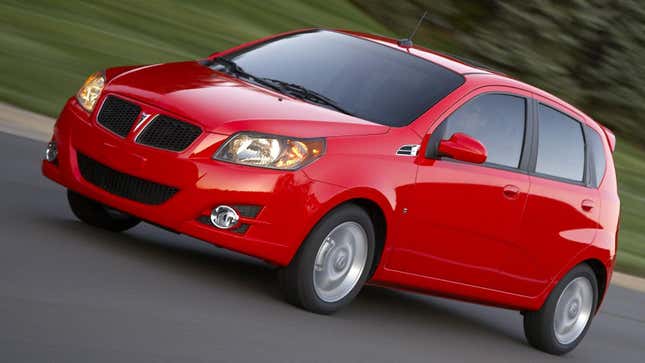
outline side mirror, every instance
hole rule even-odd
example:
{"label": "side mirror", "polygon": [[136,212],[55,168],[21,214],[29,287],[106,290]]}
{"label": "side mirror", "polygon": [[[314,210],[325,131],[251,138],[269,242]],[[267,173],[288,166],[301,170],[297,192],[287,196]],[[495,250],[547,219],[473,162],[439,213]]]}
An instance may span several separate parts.
{"label": "side mirror", "polygon": [[487,157],[487,151],[484,145],[476,139],[464,133],[456,133],[451,136],[449,140],[441,140],[438,147],[439,154],[448,156],[456,160],[480,164],[485,162]]}

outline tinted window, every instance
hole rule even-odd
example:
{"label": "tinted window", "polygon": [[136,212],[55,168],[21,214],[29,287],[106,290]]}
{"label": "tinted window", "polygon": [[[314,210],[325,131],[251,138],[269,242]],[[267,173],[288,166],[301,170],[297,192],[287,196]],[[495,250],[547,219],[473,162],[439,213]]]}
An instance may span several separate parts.
{"label": "tinted window", "polygon": [[519,167],[523,144],[525,128],[526,108],[526,100],[521,97],[495,94],[481,95],[462,106],[448,118],[444,135],[444,139],[449,139],[454,133],[461,132],[469,135],[480,141],[487,148],[487,158],[486,163],[516,168]]}
{"label": "tinted window", "polygon": [[547,106],[540,104],[538,111],[539,124],[538,139],[538,150],[536,172],[543,174],[567,179],[575,181],[583,181],[584,175],[585,154],[584,141],[581,125],[579,122],[568,116]]}
{"label": "tinted window", "polygon": [[227,56],[247,72],[254,75],[297,84],[317,92],[336,102],[341,107],[356,116],[371,121],[392,126],[403,126],[408,124],[463,83],[462,76],[427,60],[374,42],[331,31],[315,31],[291,35],[248,48]]}
{"label": "tinted window", "polygon": [[600,135],[596,131],[585,125],[586,133],[585,132],[588,150],[591,156],[591,184],[595,187],[599,186],[605,173],[606,162],[604,146]]}

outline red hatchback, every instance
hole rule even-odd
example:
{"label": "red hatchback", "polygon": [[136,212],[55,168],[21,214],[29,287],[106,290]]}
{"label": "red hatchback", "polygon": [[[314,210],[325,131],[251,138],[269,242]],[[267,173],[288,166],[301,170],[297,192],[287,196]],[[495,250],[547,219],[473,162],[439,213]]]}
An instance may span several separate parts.
{"label": "red hatchback", "polygon": [[280,280],[289,301],[316,313],[331,313],[348,304],[366,282],[521,310],[528,342],[540,349],[558,355],[573,349],[584,336],[609,284],[615,259],[620,204],[612,155],[616,140],[612,133],[572,106],[537,88],[419,47],[400,47],[395,40],[359,33],[324,30],[305,30],[269,37],[217,53],[205,60],[110,69],[92,75],[63,108],[42,165],[44,175],[67,187],[72,212],[86,223],[115,231],[130,229],[142,220],[280,265]]}

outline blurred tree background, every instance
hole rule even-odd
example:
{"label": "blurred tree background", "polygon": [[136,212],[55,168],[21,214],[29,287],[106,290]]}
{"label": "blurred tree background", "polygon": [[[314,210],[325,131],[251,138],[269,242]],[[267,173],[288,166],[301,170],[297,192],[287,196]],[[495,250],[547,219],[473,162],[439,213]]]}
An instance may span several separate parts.
{"label": "blurred tree background", "polygon": [[418,34],[417,42],[444,51],[465,56],[558,95],[582,109],[618,133],[645,145],[645,130],[640,121],[645,113],[645,31],[645,3],[637,0],[512,1],[508,0],[469,1],[465,0],[439,1],[354,0],[360,7],[397,34],[407,34],[418,16],[426,9],[430,10],[429,20]]}
{"label": "blurred tree background", "polygon": [[617,133],[619,141],[615,157],[619,175],[622,210],[622,222],[618,269],[645,276],[645,128],[640,126],[645,110],[645,6],[640,0],[546,0],[524,1],[500,0],[300,0],[133,0],[129,1],[29,0],[0,0],[0,100],[54,117],[69,96],[73,95],[86,76],[96,70],[118,65],[147,64],[205,57],[212,52],[273,33],[304,27],[344,28],[401,38],[408,35],[423,11],[429,9],[429,17],[418,32],[415,44],[472,59],[551,92],[582,109]]}

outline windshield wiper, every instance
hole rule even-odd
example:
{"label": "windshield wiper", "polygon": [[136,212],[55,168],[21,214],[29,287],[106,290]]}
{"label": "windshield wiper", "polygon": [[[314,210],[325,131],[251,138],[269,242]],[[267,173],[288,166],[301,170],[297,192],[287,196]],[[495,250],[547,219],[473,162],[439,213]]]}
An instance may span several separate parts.
{"label": "windshield wiper", "polygon": [[259,77],[256,76],[247,72],[235,62],[226,58],[220,57],[215,59],[211,62],[218,64],[223,65],[228,73],[230,73],[239,78],[243,78],[264,86],[285,94],[283,87],[271,81],[271,80]]}
{"label": "windshield wiper", "polygon": [[288,94],[307,101],[330,107],[338,111],[354,117],[354,115],[342,107],[335,101],[317,92],[300,85],[279,80],[267,78],[262,78],[262,80],[278,85]]}
{"label": "windshield wiper", "polygon": [[354,116],[353,114],[345,109],[333,100],[317,92],[296,84],[269,78],[259,77],[251,74],[247,72],[235,62],[227,58],[219,57],[212,60],[212,63],[220,64],[224,66],[225,70],[239,78],[244,78],[256,83],[288,95],[294,96],[301,99],[332,108],[347,115]]}

